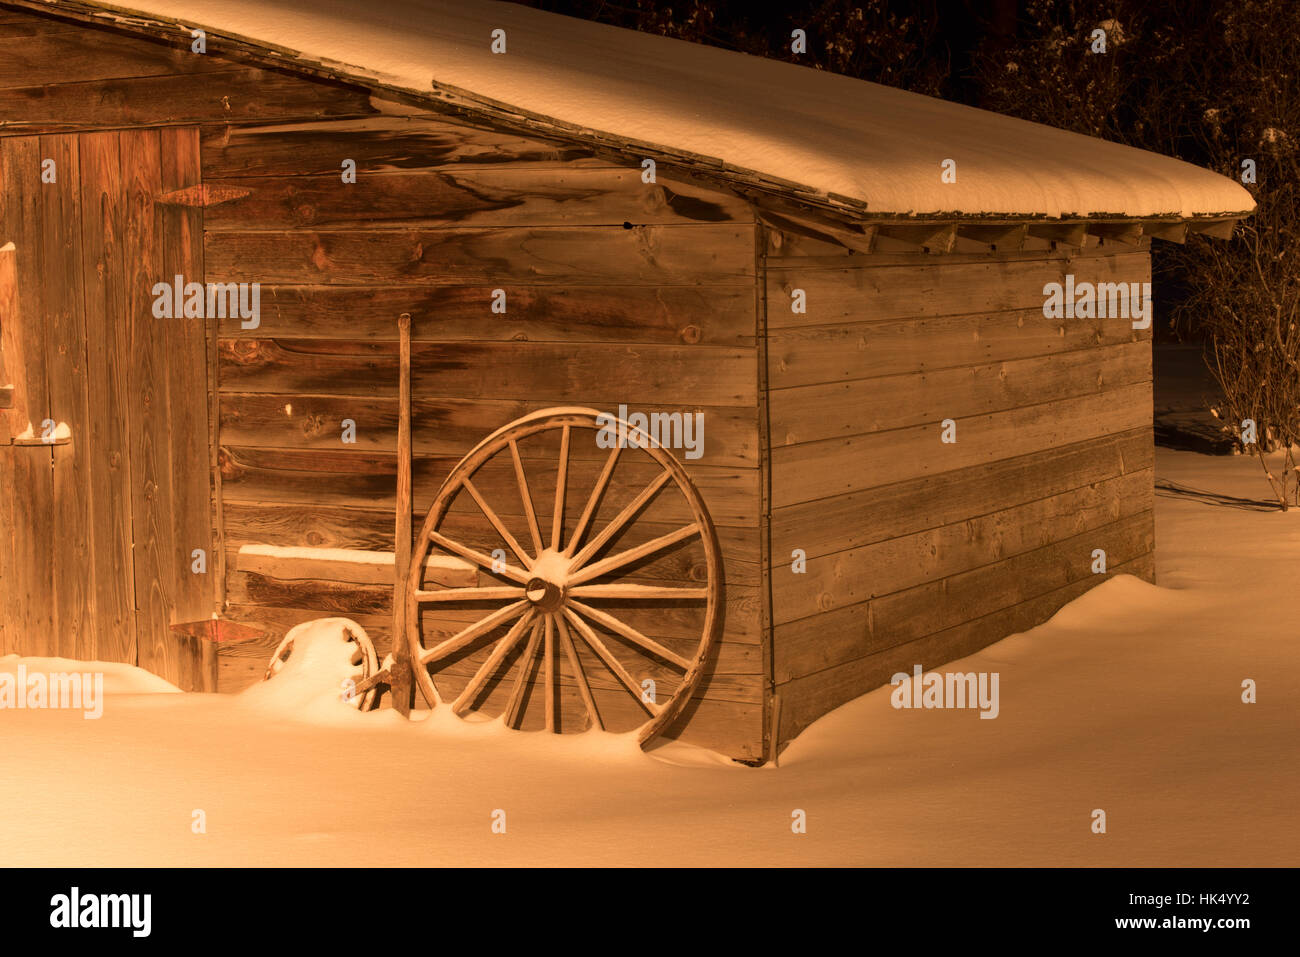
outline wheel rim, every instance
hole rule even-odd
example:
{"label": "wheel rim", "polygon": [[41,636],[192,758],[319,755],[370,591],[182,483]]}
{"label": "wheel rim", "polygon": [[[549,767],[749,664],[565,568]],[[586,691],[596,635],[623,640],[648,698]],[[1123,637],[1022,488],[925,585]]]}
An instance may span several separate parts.
{"label": "wheel rim", "polygon": [[[352,677],[353,685],[358,684],[378,671],[378,658],[371,639],[362,627],[349,619],[339,619],[343,641],[353,645],[351,664],[361,670]],[[294,626],[285,634],[272,656],[263,677],[264,682],[277,675],[293,651],[295,638],[307,627],[315,622],[308,621]],[[358,696],[354,695],[344,699],[352,706],[362,711],[372,710],[378,696],[376,689],[370,689]]]}
{"label": "wheel rim", "polygon": [[[407,637],[418,688],[431,707],[447,703],[457,715],[495,710],[510,728],[522,725],[525,696],[531,711],[540,692],[545,731],[570,730],[557,714],[561,690],[586,717],[585,727],[608,728],[601,706],[617,705],[629,730],[625,696],[633,699],[643,720],[634,725],[640,744],[650,740],[678,716],[698,684],[721,623],[723,572],[715,529],[697,489],[674,456],[625,422],[590,409],[562,408],[532,413],[492,433],[459,462],[438,491],[414,546],[408,577]],[[480,583],[475,587],[425,588],[425,558],[431,554],[453,555],[478,566]],[[703,582],[661,583],[626,580],[672,553],[701,557]],[[422,640],[421,613],[432,608],[437,616],[449,609],[468,609],[447,637]],[[540,440],[557,444],[552,489],[536,475],[538,459],[525,466],[525,449]],[[482,526],[473,545],[442,525],[457,501],[465,518],[476,511]],[[631,441],[579,462],[573,452],[593,452],[596,433],[612,424],[624,431]],[[676,517],[662,535],[656,523],[640,520],[654,507]],[[659,622],[671,619],[677,629],[672,638],[653,635]],[[498,488],[479,487],[475,477],[495,469]],[[573,476],[575,463],[596,474],[590,479]],[[513,473],[514,502],[502,501]],[[500,543],[495,558],[485,547],[490,538]],[[662,679],[670,686],[667,698],[657,692]],[[446,674],[454,661],[459,670],[453,681]],[[444,696],[438,684],[453,686]],[[631,498],[613,505],[620,494]]]}

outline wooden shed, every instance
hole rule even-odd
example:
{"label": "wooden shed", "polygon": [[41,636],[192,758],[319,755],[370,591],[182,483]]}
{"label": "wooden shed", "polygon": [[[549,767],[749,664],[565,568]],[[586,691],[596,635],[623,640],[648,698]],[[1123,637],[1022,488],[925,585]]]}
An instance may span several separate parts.
{"label": "wooden shed", "polygon": [[[409,316],[411,443],[415,594],[432,598],[408,626],[421,642],[458,634],[526,587],[526,618],[496,617],[428,672],[442,696],[529,728],[629,727],[684,689],[661,730],[751,763],[767,759],[817,717],[920,663],[929,669],[1038,623],[1111,574],[1153,578],[1153,454],[1149,290],[1151,241],[1226,235],[1254,203],[1235,182],[1171,159],[822,72],[501,4],[277,0],[129,0],[125,3],[4,1],[0,3],[0,315],[5,413],[0,416],[0,652],[132,662],[187,686],[232,692],[260,679],[283,632],[301,621],[340,614],[365,627],[383,655],[394,645],[393,579],[406,579],[408,542],[394,541],[401,400],[400,316]],[[217,671],[199,673],[172,625],[213,619],[258,626],[263,637],[203,644]],[[594,413],[661,431],[662,447],[607,450]],[[475,588],[471,602],[441,602],[449,588]]]}

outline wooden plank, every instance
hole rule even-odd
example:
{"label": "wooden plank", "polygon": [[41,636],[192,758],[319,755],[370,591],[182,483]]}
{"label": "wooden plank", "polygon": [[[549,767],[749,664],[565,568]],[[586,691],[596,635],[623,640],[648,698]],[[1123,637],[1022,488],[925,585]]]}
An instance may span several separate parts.
{"label": "wooden plank", "polygon": [[182,49],[141,39],[130,39],[108,32],[84,28],[76,32],[48,32],[22,37],[8,37],[0,32],[0,89],[31,87],[37,78],[58,85],[136,77],[215,72],[230,69],[231,62],[192,53],[187,47]]}
{"label": "wooden plank", "polygon": [[1133,329],[1129,319],[1046,319],[1040,309],[966,316],[929,318],[909,321],[888,321],[779,331],[769,337],[770,388],[778,389],[962,367],[1076,351],[1103,345],[1150,340],[1150,330]]}
{"label": "wooden plank", "polygon": [[661,732],[660,737],[692,744],[718,752],[738,761],[753,764],[761,762],[765,756],[763,740],[763,708],[761,704],[709,701],[693,698],[683,709],[681,714]]}
{"label": "wooden plank", "polygon": [[[694,345],[752,346],[754,339],[754,307],[752,291],[742,286],[543,286],[506,283],[472,286],[289,286],[261,285],[260,320],[258,327],[244,330],[240,317],[220,319],[221,336],[236,338],[304,338],[395,341],[391,317],[406,311],[412,315],[412,341],[570,341]],[[492,312],[496,289],[503,290],[506,313]]]}
{"label": "wooden plank", "polygon": [[1105,480],[1110,477],[1150,468],[1155,460],[1149,424],[1140,428],[1056,448],[1039,450],[964,469],[924,476],[891,485],[776,509],[772,514],[771,529],[774,566],[788,568],[794,548],[802,549],[806,556],[813,557],[968,519]]}
{"label": "wooden plank", "polygon": [[1151,380],[1151,348],[1147,342],[1132,342],[974,366],[774,390],[769,394],[773,445],[788,445],[938,422],[959,412],[968,416],[1086,395]]}
{"label": "wooden plank", "polygon": [[162,269],[162,228],[153,200],[163,185],[158,130],[123,130],[119,142],[125,201],[122,251],[126,297],[126,322],[129,334],[127,382],[132,499],[133,557],[137,638],[137,664],[161,676],[179,676],[180,663],[169,632],[179,575],[190,575],[188,560],[182,563],[174,532],[173,465],[171,457],[170,378],[167,367],[166,334],[153,316],[151,290]]}
{"label": "wooden plank", "polygon": [[344,159],[352,159],[359,177],[373,173],[430,169],[466,169],[483,166],[573,169],[576,165],[608,167],[608,160],[598,158],[589,146],[525,137],[425,114],[410,116],[377,115],[351,119],[326,119],[305,123],[276,123],[205,128],[202,139],[204,181],[213,181],[234,177],[287,177],[340,175]]}
{"label": "wooden plank", "polygon": [[[296,530],[306,523],[298,518],[298,513],[331,519],[337,514],[358,515],[358,523],[365,522],[365,534],[374,535],[375,515],[358,509],[312,508],[268,504],[259,506],[230,505],[232,567],[245,568],[245,556],[233,554],[235,550],[245,545],[263,546],[273,544],[300,549],[305,536],[313,540],[326,536],[313,527],[306,536]],[[651,560],[629,567],[623,577],[628,582],[686,587],[698,586],[705,579],[707,567],[698,543],[687,543],[664,551]],[[724,555],[724,576],[727,589],[756,586],[759,581],[759,562],[754,550],[755,529],[723,528],[718,531]],[[488,554],[502,546],[501,540],[487,528],[481,518],[454,513],[442,523],[442,530],[464,545]],[[680,522],[638,522],[633,530],[617,543],[616,550],[621,551],[680,528]],[[348,535],[326,527],[329,541],[348,543]],[[246,523],[263,517],[275,526],[264,530]],[[483,572],[478,583],[487,586],[502,584]],[[503,516],[509,526],[520,525],[518,516],[507,514]],[[336,580],[338,575],[320,575],[322,579]]]}
{"label": "wooden plank", "polygon": [[74,441],[53,450],[54,513],[50,528],[55,550],[53,596],[57,655],[80,660],[96,660],[96,614],[94,595],[90,444],[91,421],[87,404],[86,339],[81,263],[78,245],[81,240],[80,175],[76,137],[44,136],[40,138],[41,156],[54,161],[58,176],[56,183],[43,183],[38,190],[41,223],[43,300],[46,333],[43,339],[43,357],[49,388],[49,419],[68,425]]}
{"label": "wooden plank", "polygon": [[774,573],[773,616],[778,625],[941,579],[1105,525],[1123,516],[1153,508],[1154,471],[1143,470],[955,523],[809,559],[804,573],[795,574],[788,563]]}
{"label": "wooden plank", "polygon": [[774,507],[810,501],[924,475],[958,469],[1149,425],[1152,414],[1152,389],[1148,381],[1101,393],[984,415],[956,418],[956,443],[941,444],[939,423],[773,449],[772,455]]}
{"label": "wooden plank", "polygon": [[[596,343],[459,343],[413,343],[412,352],[413,395],[422,399],[436,396],[528,400],[558,405],[607,406],[616,411],[620,402],[634,408],[638,402],[669,407],[687,395],[697,406],[744,406],[756,403],[752,350],[716,346],[691,347]],[[394,396],[396,388],[397,350],[394,342],[353,343],[336,340],[293,340],[245,339],[218,342],[221,387],[228,392]]]}
{"label": "wooden plank", "polygon": [[[889,682],[894,673],[911,671],[913,665],[919,663],[928,670],[936,670],[945,662],[963,658],[1008,635],[1026,631],[1044,622],[1063,606],[1099,583],[1103,576],[1072,581],[1046,593],[906,644],[854,659],[777,685],[783,703],[780,739],[787,742],[819,717],[846,702]],[[1153,576],[1152,554],[1147,553],[1112,568],[1111,575],[1132,574],[1149,581]]]}
{"label": "wooden plank", "polygon": [[[284,581],[311,579],[359,584],[393,585],[395,568],[406,568],[410,562],[396,562],[394,551],[370,551],[320,548],[307,546],[275,546],[253,544],[240,547],[236,570]],[[426,582],[434,582],[445,587],[472,587],[478,584],[477,568],[471,564],[451,556],[429,555],[424,561]]]}
{"label": "wooden plank", "polygon": [[[311,608],[318,612],[314,617],[368,615],[390,616],[392,611],[392,587],[342,582],[325,579],[301,579],[283,581],[252,573],[230,571],[228,591],[232,605]],[[653,608],[628,607],[621,615],[626,622],[666,642],[670,639],[689,639],[698,644],[702,620],[699,609]],[[757,647],[760,643],[757,622],[758,595],[755,587],[729,587],[726,599],[726,618],[720,641],[724,644],[743,644]],[[431,611],[426,607],[421,617],[421,629],[427,646],[436,637],[449,637],[469,622],[484,617],[491,608],[474,615],[474,611],[460,612],[439,609]]]}
{"label": "wooden plank", "polygon": [[373,112],[366,92],[332,84],[315,82],[270,70],[243,68],[220,72],[112,79],[70,84],[43,84],[0,90],[0,129],[11,132],[50,132],[196,123],[224,123],[269,116],[305,118],[365,114]]}
{"label": "wooden plank", "polygon": [[[216,582],[220,573],[213,538],[210,477],[206,332],[204,319],[184,316],[156,321],[162,326],[160,340],[166,343],[165,367],[168,377],[172,503],[172,520],[179,567],[172,604],[173,621],[189,621],[207,618],[215,607]],[[187,281],[203,281],[202,243],[204,210],[181,206],[159,206],[162,276],[183,275]],[[162,192],[189,187],[199,182],[198,134],[195,128],[167,128],[159,131]],[[206,555],[207,572],[193,573],[193,554],[198,549]]]}
{"label": "wooden plank", "polygon": [[[331,506],[225,503],[225,514],[229,545],[235,549],[246,544],[333,549],[358,549],[364,551],[385,551],[392,546],[391,516],[384,510]],[[754,585],[758,583],[759,555],[754,528],[723,528],[718,533],[728,585]],[[704,569],[693,554],[670,553],[664,562],[651,565],[652,572],[665,580],[699,582]],[[644,537],[650,538],[665,534],[677,527],[662,523],[648,523],[641,527]],[[475,548],[483,543],[465,542]],[[448,523],[456,525],[454,515]],[[422,522],[424,515],[415,518]]]}
{"label": "wooden plank", "polygon": [[1093,549],[1105,549],[1108,568],[1112,569],[1154,550],[1154,519],[1150,510],[1122,517],[1110,525],[1092,529],[1042,550],[1012,556],[1002,565],[985,566],[916,588],[881,597],[873,609],[876,636],[888,647],[977,617],[1080,578],[1099,582],[1106,577],[1092,573]]}
{"label": "wooden plank", "polygon": [[362,284],[384,282],[448,284],[517,282],[574,284],[611,283],[678,285],[750,283],[753,275],[752,234],[741,224],[620,227],[515,227],[420,230],[390,229],[354,229],[346,232],[290,231],[236,231],[212,233],[206,237],[207,264],[212,280],[284,283]]}
{"label": "wooden plank", "polygon": [[217,642],[204,636],[170,632],[167,637],[169,645],[168,660],[176,662],[174,683],[182,691],[198,693],[215,693],[218,689],[219,668]]}
{"label": "wooden plank", "polygon": [[[17,248],[6,255],[1,322],[7,323],[7,352],[15,358],[9,367],[23,384],[19,399],[27,420],[14,426],[16,433],[49,417],[50,395],[43,348],[49,334],[46,326],[44,254],[40,170],[43,157],[38,137],[0,140],[0,192],[6,236],[11,238]],[[24,655],[53,655],[58,648],[53,588],[56,551],[52,535],[55,509],[51,447],[13,447],[6,453],[12,461],[12,487],[23,507],[15,509],[13,567],[18,577],[9,594],[17,596],[13,615],[15,650]]]}
{"label": "wooden plank", "polygon": [[[356,450],[396,451],[397,401],[384,397],[225,393],[220,395],[221,435],[228,444],[265,448],[303,448],[341,449],[341,422],[350,418],[356,423]],[[423,399],[413,402],[413,448],[417,455],[455,454],[467,451],[496,429],[532,411],[552,406],[552,401],[515,401],[491,399]],[[687,412],[702,414],[703,440],[700,457],[693,464],[757,468],[757,431],[752,407],[704,407]],[[574,449],[575,455],[602,459],[609,453],[589,442]],[[647,414],[683,413],[680,407],[637,405],[636,409]]]}
{"label": "wooden plank", "polygon": [[118,132],[84,134],[79,138],[82,224],[81,239],[83,284],[86,320],[87,401],[93,415],[93,425],[76,438],[89,450],[90,472],[93,581],[97,634],[97,655],[100,660],[136,663],[132,552],[131,487],[127,370],[129,362],[129,329],[125,307],[127,296],[122,252],[125,204]]}
{"label": "wooden plank", "polygon": [[[817,269],[768,257],[767,292],[770,309],[768,320],[771,330],[856,322],[1041,309],[1045,299],[1042,287],[1049,282],[1064,282],[1068,272],[1079,282],[1150,282],[1149,254],[1141,252],[1069,259],[1036,257],[1028,254],[993,261],[955,262],[950,258],[919,257],[919,264],[885,265],[888,261],[876,255],[855,257],[851,267]],[[801,287],[806,293],[807,312],[791,312],[792,291]]]}
{"label": "wooden plank", "polygon": [[[223,498],[225,502],[252,504],[279,502],[289,504],[336,505],[392,509],[396,472],[396,455],[376,452],[349,452],[262,450],[239,446],[223,446],[220,453],[223,478]],[[687,468],[716,525],[752,528],[756,525],[757,470],[710,467]],[[412,465],[415,513],[426,512],[434,494],[460,457],[417,457]],[[482,467],[474,482],[490,502],[511,503],[517,500],[518,490],[512,467],[493,461]],[[620,474],[611,484],[605,500],[611,503],[645,487],[657,474],[658,465],[631,462],[619,466]],[[570,489],[592,489],[599,464],[576,458],[569,466]],[[541,487],[554,487],[556,462],[552,460],[525,461],[530,481]],[[669,496],[656,501],[664,507],[655,513],[658,521],[692,520],[680,496]]]}
{"label": "wooden plank", "polygon": [[211,230],[251,230],[384,228],[401,229],[446,227],[631,225],[753,222],[752,208],[737,196],[667,179],[645,185],[639,168],[569,168],[523,169],[494,167],[371,173],[359,175],[354,183],[342,183],[340,171],[310,176],[243,177],[207,180],[208,186],[246,191],[246,195],[215,205],[210,209],[206,227]]}
{"label": "wooden plank", "polygon": [[0,38],[31,38],[62,34],[77,33],[85,30],[84,26],[66,21],[34,15],[29,15],[20,11],[0,11]]}

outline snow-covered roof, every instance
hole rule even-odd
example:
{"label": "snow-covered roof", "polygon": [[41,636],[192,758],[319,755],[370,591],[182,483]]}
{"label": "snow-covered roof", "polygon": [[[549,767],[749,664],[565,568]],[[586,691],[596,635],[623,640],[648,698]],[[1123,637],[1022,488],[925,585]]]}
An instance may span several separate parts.
{"label": "snow-covered roof", "polygon": [[[683,156],[722,175],[821,199],[828,204],[877,215],[1102,217],[1131,218],[1240,216],[1255,208],[1250,193],[1230,179],[1179,160],[1005,116],[805,67],[552,14],[508,3],[461,0],[133,0],[125,4],[44,0],[54,10],[95,10],[206,30],[333,75],[526,120],[535,128],[645,150],[651,155]],[[941,183],[941,163],[956,162],[956,183]],[[505,30],[505,53],[491,52],[494,30]]]}

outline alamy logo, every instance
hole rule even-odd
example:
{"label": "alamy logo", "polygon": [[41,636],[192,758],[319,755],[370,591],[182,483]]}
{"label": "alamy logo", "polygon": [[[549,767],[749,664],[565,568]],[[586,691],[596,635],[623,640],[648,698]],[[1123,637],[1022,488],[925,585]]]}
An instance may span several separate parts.
{"label": "alamy logo", "polygon": [[1056,282],[1047,283],[1043,288],[1044,299],[1043,314],[1045,318],[1116,318],[1133,319],[1132,327],[1136,329],[1149,329],[1151,322],[1151,283],[1093,283],[1086,281],[1076,284],[1074,274],[1066,274],[1064,285]]}
{"label": "alamy logo", "polygon": [[26,664],[19,664],[15,673],[0,672],[0,709],[50,709],[83,710],[83,718],[90,720],[101,718],[103,710],[103,673],[79,672],[28,673]]}
{"label": "alamy logo", "polygon": [[600,413],[595,417],[599,428],[596,438],[597,447],[605,449],[661,447],[683,449],[685,459],[697,459],[702,456],[703,438],[703,413],[655,413],[629,412],[626,405],[619,405],[618,414]]}
{"label": "alamy logo", "polygon": [[56,894],[51,899],[50,926],[56,928],[130,928],[134,937],[148,937],[151,932],[151,894],[94,894],[82,895],[75,885],[68,894]]}
{"label": "alamy logo", "polygon": [[894,687],[891,697],[892,706],[896,709],[924,708],[929,709],[980,709],[980,719],[995,719],[1000,712],[999,693],[999,672],[941,673],[937,672],[923,673],[922,665],[916,664],[912,675],[897,673],[892,676],[891,683]]}
{"label": "alamy logo", "polygon": [[260,324],[260,283],[185,283],[182,275],[175,275],[173,283],[157,282],[150,291],[154,297],[153,314],[155,318],[241,318],[241,329],[256,329]]}

